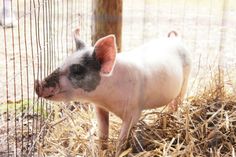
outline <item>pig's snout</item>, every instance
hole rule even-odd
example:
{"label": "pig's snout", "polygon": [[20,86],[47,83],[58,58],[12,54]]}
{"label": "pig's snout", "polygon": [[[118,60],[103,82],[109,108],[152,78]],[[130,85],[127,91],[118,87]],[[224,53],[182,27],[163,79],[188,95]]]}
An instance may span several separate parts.
{"label": "pig's snout", "polygon": [[37,94],[40,98],[42,95],[42,87],[40,82],[38,81],[40,80],[35,80],[35,84],[34,82],[35,86],[36,95]]}
{"label": "pig's snout", "polygon": [[35,88],[36,94],[40,97],[46,98],[46,99],[51,97],[55,95],[58,91],[58,88],[56,87],[47,87],[45,86],[45,82],[43,81],[39,82],[41,81],[37,80],[35,82]]}

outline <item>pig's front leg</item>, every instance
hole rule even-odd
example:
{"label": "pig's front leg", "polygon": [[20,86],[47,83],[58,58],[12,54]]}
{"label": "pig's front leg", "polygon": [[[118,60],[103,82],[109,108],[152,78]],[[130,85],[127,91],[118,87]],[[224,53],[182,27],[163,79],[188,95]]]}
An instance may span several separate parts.
{"label": "pig's front leg", "polygon": [[[128,118],[125,118],[123,121],[120,132],[116,148],[116,152],[115,156],[118,157],[122,152],[124,147],[125,149],[127,142],[130,132],[131,128],[138,122],[140,116],[140,112],[136,113],[138,114],[133,114],[132,117]],[[134,113],[133,110],[132,112]],[[130,114],[132,114],[131,112]]]}
{"label": "pig's front leg", "polygon": [[99,141],[99,145],[102,150],[107,149],[107,142],[109,134],[109,112],[108,112],[105,110],[96,106],[95,108],[96,110],[96,114],[98,122],[98,131]]}

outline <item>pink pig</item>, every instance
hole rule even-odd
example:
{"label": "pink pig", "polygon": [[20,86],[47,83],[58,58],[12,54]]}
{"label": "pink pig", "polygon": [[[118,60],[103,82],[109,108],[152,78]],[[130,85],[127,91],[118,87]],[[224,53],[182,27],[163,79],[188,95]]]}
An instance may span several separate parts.
{"label": "pink pig", "polygon": [[170,37],[172,33],[177,37],[177,32],[170,32],[167,38],[152,41],[129,52],[117,53],[115,35],[109,35],[98,40],[93,47],[88,46],[79,39],[79,28],[75,32],[76,52],[67,58],[62,66],[57,69],[42,81],[36,81],[36,92],[38,96],[50,100],[59,101],[86,100],[95,104],[99,128],[99,139],[104,142],[108,139],[109,117],[109,111],[122,119],[122,124],[117,145],[116,156],[118,156],[121,152],[122,145],[128,137],[131,127],[137,123],[140,117],[142,110],[147,109],[151,109],[164,106],[171,103],[174,107],[183,100],[186,90],[191,67],[191,61],[190,56],[185,47],[182,43],[179,38],[174,37]]}

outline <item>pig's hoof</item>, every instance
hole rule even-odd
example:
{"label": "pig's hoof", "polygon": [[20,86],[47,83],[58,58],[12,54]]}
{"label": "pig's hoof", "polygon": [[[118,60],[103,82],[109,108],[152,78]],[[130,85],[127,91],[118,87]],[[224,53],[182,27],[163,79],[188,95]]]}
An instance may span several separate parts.
{"label": "pig's hoof", "polygon": [[13,13],[12,17],[11,15],[9,16],[5,16],[5,20],[3,14],[0,19],[0,25],[2,25],[2,27],[6,28],[10,28],[16,26],[17,22],[15,15]]}
{"label": "pig's hoof", "polygon": [[101,138],[99,141],[99,148],[102,150],[104,150],[108,149],[108,143],[107,139],[102,140]]}
{"label": "pig's hoof", "polygon": [[169,105],[168,103],[168,111],[171,112],[176,112],[178,109],[178,101],[177,100],[173,100]]}

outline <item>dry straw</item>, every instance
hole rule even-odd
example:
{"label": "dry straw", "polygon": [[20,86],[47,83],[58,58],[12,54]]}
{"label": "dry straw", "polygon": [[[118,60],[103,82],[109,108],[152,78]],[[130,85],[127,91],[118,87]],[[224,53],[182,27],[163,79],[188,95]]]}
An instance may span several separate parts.
{"label": "dry straw", "polygon": [[[231,156],[235,157],[236,141],[236,96],[229,92],[224,88],[223,83],[219,86],[219,81],[217,77],[211,81],[210,86],[201,93],[195,96],[189,98],[183,103],[178,112],[174,113],[163,112],[158,110],[145,111],[138,124],[132,129],[127,148],[120,156],[134,156],[138,157],[161,156],[187,156],[212,156],[216,157],[225,156]],[[58,120],[50,125],[48,133],[45,139],[44,146],[40,150],[41,155],[50,156],[113,156],[115,151],[115,145],[121,122],[115,116],[111,115],[109,148],[104,151],[99,151],[96,131],[97,127],[96,118],[91,106],[85,107],[81,105],[73,105],[77,108],[72,111],[62,106],[63,110],[63,118],[58,118]]]}

